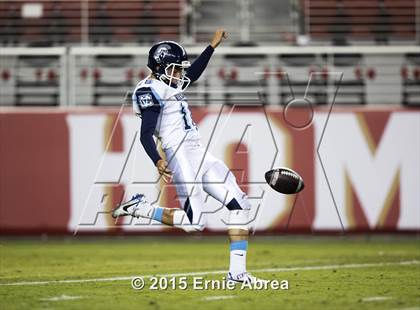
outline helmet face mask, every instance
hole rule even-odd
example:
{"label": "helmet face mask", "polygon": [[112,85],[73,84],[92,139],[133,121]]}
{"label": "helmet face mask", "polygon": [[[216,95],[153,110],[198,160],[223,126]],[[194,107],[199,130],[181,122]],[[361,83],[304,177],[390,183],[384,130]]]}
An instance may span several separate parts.
{"label": "helmet face mask", "polygon": [[160,75],[159,79],[164,82],[171,86],[175,84],[177,89],[181,90],[185,90],[189,85],[191,81],[186,75],[186,71],[190,66],[190,62],[188,61],[182,61],[182,64],[172,63],[168,65],[167,65],[165,69],[163,74]]}
{"label": "helmet face mask", "polygon": [[184,48],[176,42],[170,41],[164,41],[154,44],[149,52],[148,62],[148,66],[151,70],[154,76],[166,84],[179,90],[185,90],[189,85],[191,81],[186,75],[186,69],[190,68],[190,63],[188,60],[187,54]]}

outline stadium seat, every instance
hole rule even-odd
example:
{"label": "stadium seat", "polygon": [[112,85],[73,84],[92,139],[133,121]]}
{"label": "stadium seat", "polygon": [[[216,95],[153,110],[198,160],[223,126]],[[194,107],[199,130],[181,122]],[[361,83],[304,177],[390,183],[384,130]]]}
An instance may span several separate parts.
{"label": "stadium seat", "polygon": [[309,34],[313,40],[319,40],[323,41],[330,40],[337,45],[345,45],[351,42],[357,42],[362,41],[375,42],[379,44],[388,44],[389,40],[408,41],[415,41],[415,0],[402,0],[398,1],[386,0],[355,1],[347,0],[301,0],[301,4],[304,14],[303,18],[308,22]]}

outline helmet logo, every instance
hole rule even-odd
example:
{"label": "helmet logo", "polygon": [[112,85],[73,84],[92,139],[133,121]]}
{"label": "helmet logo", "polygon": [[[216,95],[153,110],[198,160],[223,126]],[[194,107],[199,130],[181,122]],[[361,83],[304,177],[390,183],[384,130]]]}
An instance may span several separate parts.
{"label": "helmet logo", "polygon": [[140,105],[141,108],[146,108],[153,105],[153,102],[152,95],[148,93],[139,96],[138,101]]}
{"label": "helmet logo", "polygon": [[169,52],[170,46],[166,44],[162,44],[162,45],[158,47],[153,56],[156,61],[156,62],[160,63]]}

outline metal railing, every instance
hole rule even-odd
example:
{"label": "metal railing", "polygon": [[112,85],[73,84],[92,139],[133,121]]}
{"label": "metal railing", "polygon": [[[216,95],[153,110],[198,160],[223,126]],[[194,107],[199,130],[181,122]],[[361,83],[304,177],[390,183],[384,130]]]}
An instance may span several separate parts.
{"label": "metal railing", "polygon": [[[338,86],[337,104],[420,104],[420,46],[368,47],[219,47],[201,79],[187,89],[186,94],[191,104],[205,105],[215,103],[240,104],[285,104],[295,97],[306,98],[315,104],[330,104]],[[150,71],[146,68],[148,48],[136,47],[74,47],[70,48],[0,48],[0,105],[72,105],[76,106],[91,105],[122,105],[128,92],[132,91],[137,82],[147,76]],[[191,61],[205,48],[192,47],[188,49]]]}

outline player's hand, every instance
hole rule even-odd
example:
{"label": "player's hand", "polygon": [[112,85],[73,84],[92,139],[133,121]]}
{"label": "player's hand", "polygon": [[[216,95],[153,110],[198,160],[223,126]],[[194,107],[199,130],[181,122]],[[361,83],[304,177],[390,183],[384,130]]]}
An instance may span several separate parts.
{"label": "player's hand", "polygon": [[157,167],[159,172],[166,183],[167,183],[171,180],[172,176],[172,172],[168,167],[168,163],[164,160],[162,159],[157,162],[156,167]]}
{"label": "player's hand", "polygon": [[217,29],[214,34],[213,38],[211,42],[211,46],[214,48],[216,48],[222,41],[222,40],[227,38],[227,33],[222,27],[221,29]]}

